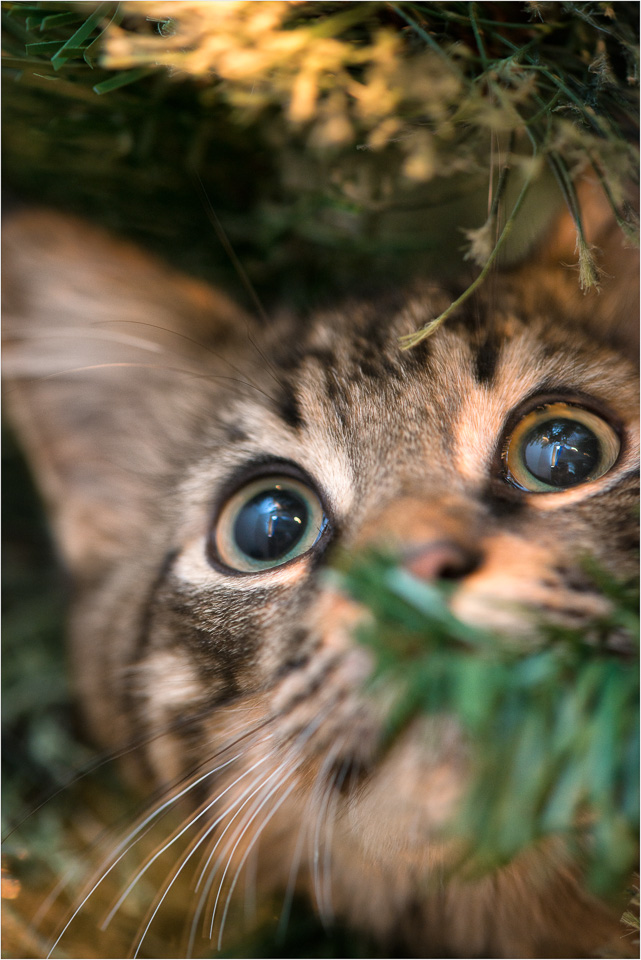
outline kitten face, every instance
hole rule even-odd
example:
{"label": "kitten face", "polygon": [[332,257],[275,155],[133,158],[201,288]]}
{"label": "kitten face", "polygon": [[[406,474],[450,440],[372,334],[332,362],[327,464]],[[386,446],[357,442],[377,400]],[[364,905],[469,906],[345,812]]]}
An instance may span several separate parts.
{"label": "kitten face", "polygon": [[[330,586],[322,571],[336,549],[393,548],[415,576],[453,581],[452,609],[460,617],[527,644],[541,618],[580,628],[604,612],[604,600],[583,570],[586,555],[619,577],[635,573],[631,528],[638,480],[637,375],[630,361],[583,313],[552,311],[548,291],[519,277],[497,280],[466,315],[454,319],[417,350],[402,352],[398,339],[447,306],[451,295],[425,285],[376,303],[351,303],[305,320],[283,317],[270,330],[250,335],[231,304],[77,224],[44,216],[25,220],[10,236],[10,313],[23,324],[6,352],[15,385],[14,415],[27,438],[79,589],[72,625],[73,655],[82,703],[95,737],[108,746],[149,735],[135,760],[138,779],[168,787],[205,769],[214,771],[191,795],[194,805],[224,792],[246,828],[231,853],[240,866],[258,839],[266,847],[270,884],[287,886],[293,870],[326,914],[333,909],[384,938],[400,937],[419,956],[428,948],[455,955],[533,955],[545,949],[588,949],[611,933],[611,916],[581,889],[560,846],[534,852],[498,876],[466,885],[446,875],[455,852],[438,835],[464,789],[469,757],[455,723],[447,718],[416,721],[383,758],[378,752],[385,707],[362,690],[372,663],[350,634],[363,612]],[[539,467],[541,424],[575,432],[583,460],[566,481],[552,478],[550,457]],[[322,840],[332,861],[333,895],[310,859],[307,838],[329,821]],[[281,496],[282,544],[266,545],[259,515],[266,501],[273,517],[275,495]],[[36,246],[42,270],[28,286],[19,279]],[[72,277],[59,275],[76,253],[85,268]],[[52,322],[53,347],[30,347]],[[219,808],[211,802],[204,823],[215,822]],[[35,371],[49,378],[27,383]]]}

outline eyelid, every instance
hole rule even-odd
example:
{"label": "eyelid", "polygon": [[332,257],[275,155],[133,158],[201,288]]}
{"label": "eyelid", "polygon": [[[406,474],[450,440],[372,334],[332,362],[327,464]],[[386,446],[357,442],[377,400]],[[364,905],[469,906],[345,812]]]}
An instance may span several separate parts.
{"label": "eyelid", "polygon": [[525,415],[538,408],[553,404],[565,404],[572,408],[579,408],[587,411],[607,422],[615,432],[621,442],[624,434],[624,424],[614,411],[607,404],[599,398],[576,389],[546,383],[538,386],[525,397],[510,412],[506,418],[501,434],[502,441],[513,432],[515,426],[522,420]]}
{"label": "eyelid", "polygon": [[223,482],[212,505],[214,519],[226,502],[238,491],[254,480],[279,476],[288,477],[305,485],[312,489],[322,504],[325,513],[329,518],[331,513],[328,507],[328,500],[322,487],[310,473],[293,460],[262,454],[236,467]]}

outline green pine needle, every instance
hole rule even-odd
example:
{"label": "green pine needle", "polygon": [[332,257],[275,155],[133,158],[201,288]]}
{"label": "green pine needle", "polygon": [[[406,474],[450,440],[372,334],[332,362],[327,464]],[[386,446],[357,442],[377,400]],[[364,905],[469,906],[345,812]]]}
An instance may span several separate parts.
{"label": "green pine needle", "polygon": [[602,574],[600,587],[617,602],[610,622],[601,622],[581,632],[542,625],[538,641],[524,644],[524,648],[458,621],[448,609],[446,588],[417,581],[387,557],[376,555],[355,559],[340,574],[341,587],[373,613],[375,622],[359,629],[356,637],[375,654],[376,666],[370,685],[377,690],[383,685],[396,693],[388,715],[383,746],[389,749],[410,721],[421,713],[443,713],[456,717],[471,745],[472,783],[451,828],[451,835],[468,846],[461,868],[472,873],[506,864],[529,846],[552,836],[562,837],[570,848],[580,853],[591,888],[606,894],[623,882],[636,861],[639,808],[639,682],[638,657],[615,657],[597,640],[620,628],[623,618],[638,636],[638,604],[633,593]]}

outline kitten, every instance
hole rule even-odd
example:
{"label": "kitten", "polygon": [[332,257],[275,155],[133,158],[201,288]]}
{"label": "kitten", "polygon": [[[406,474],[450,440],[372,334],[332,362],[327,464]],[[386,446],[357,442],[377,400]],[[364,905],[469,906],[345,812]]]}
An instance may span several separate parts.
{"label": "kitten", "polygon": [[[176,796],[202,839],[192,858],[204,876],[184,915],[209,916],[220,884],[216,932],[226,898],[259,841],[258,888],[308,891],[319,908],[415,956],[587,956],[621,935],[619,906],[604,905],[585,889],[563,844],[547,842],[496,873],[469,882],[447,872],[456,855],[439,834],[465,788],[468,750],[453,719],[417,719],[382,757],[378,751],[385,707],[362,690],[372,662],[350,635],[362,612],[328,585],[321,572],[330,550],[392,546],[417,578],[451,580],[453,610],[461,618],[526,642],[537,615],[576,627],[603,613],[605,602],[580,565],[586,553],[619,578],[635,574],[632,522],[637,484],[637,377],[630,352],[636,264],[596,205],[590,222],[610,275],[601,294],[579,295],[575,276],[558,265],[567,252],[565,221],[535,263],[493,279],[478,296],[418,348],[403,353],[398,340],[446,308],[453,294],[425,281],[372,301],[348,302],[303,319],[284,314],[263,330],[224,296],[77,220],[42,211],[17,214],[5,229],[5,356],[9,412],[34,466],[75,591],[70,637],[77,692],[90,737],[104,748],[142,742],[122,763],[144,791]],[[558,432],[556,459],[546,437]]]}

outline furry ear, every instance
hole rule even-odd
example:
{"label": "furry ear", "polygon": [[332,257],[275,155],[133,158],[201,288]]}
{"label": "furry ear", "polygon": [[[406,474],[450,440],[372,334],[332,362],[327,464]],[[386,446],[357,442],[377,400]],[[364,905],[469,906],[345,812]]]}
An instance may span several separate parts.
{"label": "furry ear", "polygon": [[[548,309],[550,304],[555,304],[555,311],[563,310],[566,318],[590,329],[594,336],[622,348],[636,356],[639,350],[639,251],[632,241],[627,239],[617,222],[611,206],[596,176],[587,176],[578,184],[577,194],[586,241],[594,259],[598,276],[596,284],[584,292],[580,288],[579,255],[575,223],[567,207],[558,218],[534,255],[531,264],[522,269],[527,286],[536,298],[539,308]],[[628,205],[638,210],[638,198],[630,196]]]}
{"label": "furry ear", "polygon": [[3,237],[3,304],[5,408],[23,443],[50,512],[63,555],[77,575],[90,576],[142,530],[141,520],[154,495],[169,467],[179,461],[193,413],[216,369],[218,351],[246,334],[247,317],[226,298],[197,281],[181,276],[133,247],[75,219],[45,211],[29,211],[14,216],[5,227]]}

